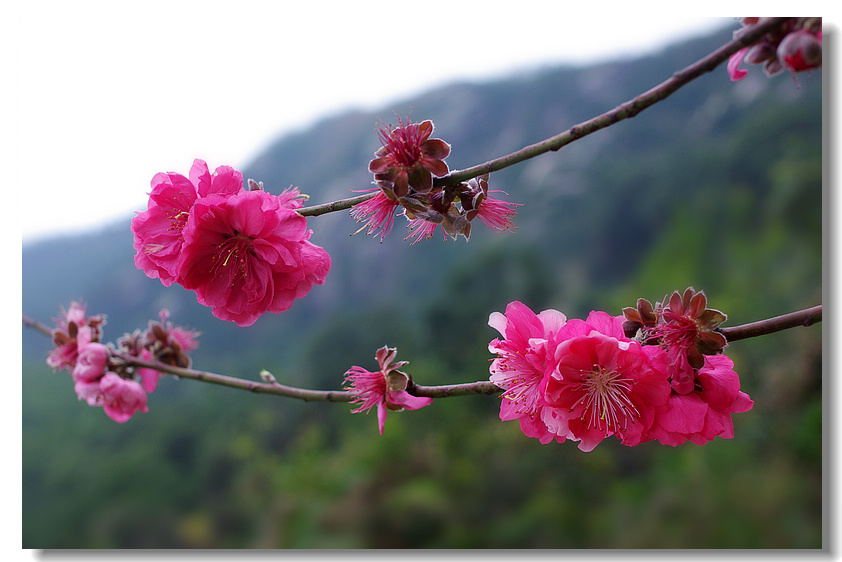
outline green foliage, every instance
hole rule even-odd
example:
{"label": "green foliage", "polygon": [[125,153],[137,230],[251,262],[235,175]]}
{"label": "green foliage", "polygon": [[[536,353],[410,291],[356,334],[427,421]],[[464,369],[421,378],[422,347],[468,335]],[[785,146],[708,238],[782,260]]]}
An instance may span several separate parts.
{"label": "green foliage", "polygon": [[[76,399],[68,375],[51,373],[43,361],[50,341],[28,330],[23,334],[23,547],[31,548],[821,548],[822,544],[822,329],[820,325],[738,342],[727,348],[756,407],[735,417],[736,438],[673,448],[650,443],[631,449],[609,439],[587,455],[572,443],[544,445],[523,436],[515,422],[499,422],[497,397],[444,398],[419,411],[390,413],[383,437],[377,435],[376,413],[349,415],[350,405],[302,403],[165,377],[150,398],[150,411],[120,425]],[[751,77],[732,85],[722,69],[636,117],[563,150],[491,176],[492,189],[505,189],[521,206],[516,234],[494,235],[477,223],[470,241],[404,243],[399,225],[382,244],[360,235],[349,237],[355,225],[339,213],[313,219],[314,241],[325,246],[335,261],[327,282],[282,315],[268,316],[246,330],[219,322],[186,291],[147,279],[133,266],[127,222],[98,235],[58,240],[24,248],[24,313],[47,322],[74,297],[109,315],[106,340],[142,326],[166,305],[174,321],[203,331],[194,359],[196,367],[255,380],[263,367],[283,382],[314,388],[337,388],[350,365],[375,368],[374,352],[382,345],[395,346],[419,385],[466,382],[488,378],[488,342],[498,334],[487,325],[488,315],[517,298],[537,311],[551,307],[580,318],[595,308],[616,314],[642,296],[653,301],[691,285],[706,292],[710,306],[727,312],[730,326],[818,304],[822,299],[821,132],[821,73],[800,78],[801,90],[782,78]],[[558,69],[483,85],[458,84],[386,110],[436,120],[436,133],[453,144],[451,168],[468,166],[548,136],[630,98],[716,46],[726,34],[671,49],[658,57],[583,69]],[[364,168],[376,148],[375,115],[356,113],[327,119],[311,131],[279,140],[245,172],[277,193],[293,181],[320,203],[371,181]]]}

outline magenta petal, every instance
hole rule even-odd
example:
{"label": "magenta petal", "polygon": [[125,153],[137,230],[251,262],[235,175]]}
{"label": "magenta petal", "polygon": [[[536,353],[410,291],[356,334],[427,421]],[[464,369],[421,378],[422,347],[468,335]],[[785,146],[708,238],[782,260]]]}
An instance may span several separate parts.
{"label": "magenta petal", "polygon": [[746,47],[736,52],[730,57],[727,65],[727,69],[732,81],[738,81],[744,78],[748,73],[746,70],[738,68],[748,51],[749,47]]}
{"label": "magenta petal", "polygon": [[244,189],[243,184],[243,174],[229,166],[221,166],[216,169],[215,173],[211,178],[209,189],[208,193],[203,193],[201,187],[198,191],[200,196],[205,196],[211,193],[216,193],[226,195],[232,195],[237,193]]}
{"label": "magenta petal", "polygon": [[381,437],[383,434],[385,423],[387,417],[388,411],[384,404],[380,401],[377,405],[378,411],[377,410],[378,420],[378,426]]}
{"label": "magenta petal", "polygon": [[189,178],[191,182],[195,187],[200,196],[206,196],[211,187],[212,178],[207,163],[203,160],[199,159],[195,159],[189,173]]}
{"label": "magenta petal", "polygon": [[420,397],[414,396],[405,391],[399,391],[395,392],[387,392],[387,401],[392,404],[400,406],[408,410],[415,410],[430,405],[432,402],[432,398],[426,397]]}

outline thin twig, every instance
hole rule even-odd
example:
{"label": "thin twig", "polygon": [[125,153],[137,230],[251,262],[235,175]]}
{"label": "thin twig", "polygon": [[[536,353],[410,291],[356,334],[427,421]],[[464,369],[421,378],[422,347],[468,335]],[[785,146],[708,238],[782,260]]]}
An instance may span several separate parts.
{"label": "thin twig", "polygon": [[144,360],[132,355],[115,352],[114,356],[119,358],[127,365],[149,368],[184,378],[245,390],[256,393],[271,394],[308,401],[348,402],[354,398],[349,391],[323,391],[304,389],[283,385],[277,382],[267,383],[253,381],[209,372],[177,367],[154,361]]}
{"label": "thin twig", "polygon": [[52,331],[49,327],[44,324],[33,319],[23,314],[22,319],[23,325],[32,328],[48,337],[52,338]]}
{"label": "thin twig", "polygon": [[719,330],[726,338],[729,343],[735,341],[772,333],[791,328],[802,326],[806,327],[822,320],[822,306],[818,305],[811,308],[743,325],[727,328],[720,328]]}
{"label": "thin twig", "polygon": [[378,190],[372,190],[371,192],[355,197],[339,200],[333,202],[301,208],[296,211],[303,216],[316,216],[336,211],[348,209],[373,197],[377,194]]}

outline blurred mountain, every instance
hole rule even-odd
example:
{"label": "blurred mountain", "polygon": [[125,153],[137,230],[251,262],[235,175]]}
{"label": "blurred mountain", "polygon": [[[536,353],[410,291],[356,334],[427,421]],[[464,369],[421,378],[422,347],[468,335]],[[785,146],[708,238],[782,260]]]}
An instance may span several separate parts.
{"label": "blurred mountain", "polygon": [[[48,323],[73,299],[86,301],[89,312],[106,314],[105,338],[112,341],[169,309],[172,321],[203,332],[194,357],[196,367],[251,379],[266,367],[282,381],[314,388],[338,388],[344,371],[353,364],[371,368],[376,348],[396,345],[422,385],[487,378],[488,314],[517,299],[537,310],[552,307],[578,318],[597,308],[617,314],[641,296],[653,300],[691,285],[705,290],[713,307],[727,311],[731,326],[817,304],[822,298],[822,72],[799,78],[800,88],[786,75],[768,79],[756,67],[736,85],[720,67],[637,116],[561,149],[491,175],[490,185],[520,204],[516,233],[495,234],[476,223],[470,241],[425,240],[410,246],[400,225],[382,242],[364,235],[345,211],[311,218],[312,241],[328,250],[334,262],[326,282],[281,315],[266,315],[248,329],[219,321],[187,291],[149,279],[134,266],[129,219],[85,235],[43,241],[23,247],[23,313]],[[555,454],[518,434],[516,426],[503,436],[492,399],[443,400],[410,416],[389,416],[386,441],[371,442],[373,418],[347,415],[347,406],[296,404],[186,382],[168,381],[150,399],[150,412],[119,426],[76,400],[67,376],[50,374],[43,361],[51,342],[27,329],[23,332],[24,547],[318,546],[337,527],[336,546],[478,546],[489,520],[501,529],[515,517],[526,527],[501,531],[498,547],[671,546],[651,528],[604,543],[582,528],[578,537],[528,527],[529,514],[552,512],[572,526],[567,514],[588,497],[507,507],[486,497],[479,483],[509,471],[546,483],[559,453],[568,475],[602,474],[615,479],[621,497],[640,496],[656,461],[672,454],[600,445],[608,452],[582,456],[572,445]],[[327,117],[304,131],[282,136],[242,171],[274,194],[293,184],[317,203],[344,198],[371,187],[367,165],[378,145],[376,127],[399,116],[434,120],[435,135],[451,143],[450,169],[466,168],[552,136],[640,94],[730,39],[729,30],[643,58],[583,67],[549,67],[489,81],[454,83],[374,112],[350,112]],[[799,470],[809,474],[809,487],[766,498],[765,522],[796,495],[797,516],[775,532],[751,528],[734,537],[708,521],[716,506],[688,512],[688,526],[708,520],[699,537],[680,529],[678,546],[815,548],[821,500],[821,439],[803,437],[821,412],[821,327],[734,344],[733,355],[745,387],[759,403],[745,429],[747,445],[734,454],[718,442],[664,462],[676,467],[675,482],[698,481],[698,471],[733,462],[739,477],[773,459],[784,464],[763,485],[772,488]],[[479,475],[471,500],[491,506],[468,514],[448,502],[441,489],[460,489],[446,454],[462,454],[460,439],[477,449],[467,465],[496,449],[518,454],[525,465],[489,463],[490,474]],[[316,470],[307,457],[354,468],[362,481],[330,472],[337,493],[331,497],[303,474]],[[161,501],[154,504],[117,493],[128,474],[138,476],[138,462],[157,472],[149,493]],[[386,479],[394,497],[371,491],[370,474],[386,474],[399,455],[406,455],[413,479]],[[86,455],[95,455],[110,496],[82,470]],[[406,502],[423,513],[419,523],[380,520],[387,513],[399,516]],[[789,428],[775,427],[770,406],[801,418]],[[597,516],[638,525],[623,505]],[[462,535],[438,527],[442,509],[458,520]],[[429,458],[420,464],[404,434],[419,438]],[[366,516],[350,522],[332,502],[346,503]],[[672,486],[665,501],[677,509],[689,503]],[[271,503],[250,485],[290,495]],[[305,511],[306,493],[317,494],[322,512]],[[276,536],[293,511],[306,520]],[[289,470],[305,480],[275,478],[269,467]],[[728,525],[747,524],[755,512],[724,518]],[[521,481],[517,493],[535,498],[538,492]],[[72,481],[79,491],[57,497]],[[349,441],[368,453],[348,453]],[[139,530],[150,516],[159,524]]]}

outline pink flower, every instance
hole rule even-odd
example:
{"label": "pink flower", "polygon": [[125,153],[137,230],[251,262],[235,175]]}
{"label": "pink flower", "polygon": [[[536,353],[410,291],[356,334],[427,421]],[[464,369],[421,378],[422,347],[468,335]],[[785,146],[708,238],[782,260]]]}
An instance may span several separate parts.
{"label": "pink flower", "polygon": [[490,195],[490,193],[504,193],[501,191],[489,191],[489,195],[480,203],[478,211],[478,216],[483,223],[494,231],[498,233],[508,230],[512,230],[517,229],[510,218],[518,213],[513,208],[522,204],[503,201]]}
{"label": "pink flower", "polygon": [[413,245],[419,241],[432,238],[437,228],[442,227],[443,240],[447,240],[447,236],[442,225],[442,222],[437,223],[421,218],[416,218],[410,220],[407,226],[409,233],[405,239],[413,238],[414,239],[411,245]]}
{"label": "pink flower", "polygon": [[414,396],[405,390],[409,386],[410,376],[397,369],[409,363],[405,361],[394,362],[398,349],[385,346],[377,350],[376,357],[381,370],[374,372],[370,372],[358,366],[354,366],[345,373],[345,386],[354,396],[352,402],[361,404],[352,413],[368,412],[372,407],[377,406],[379,433],[383,435],[384,426],[388,411],[414,410],[427,406],[433,402],[431,398]]}
{"label": "pink flower", "polygon": [[376,234],[379,230],[381,241],[391,232],[393,226],[395,214],[400,204],[395,200],[390,199],[383,191],[379,190],[374,197],[354,206],[350,212],[351,216],[359,222],[365,221],[365,225],[360,230],[367,227],[367,234]]}
{"label": "pink flower", "polygon": [[693,393],[681,394],[674,391],[670,394],[667,410],[656,414],[654,421],[644,440],[656,439],[663,444],[674,446],[681,444],[688,440],[700,445],[712,440],[717,436],[724,438],[733,438],[734,432],[731,414],[749,411],[754,404],[748,395],[740,390],[739,377],[733,369],[733,361],[723,354],[714,356],[705,356],[705,363],[696,376]]}
{"label": "pink flower", "polygon": [[148,412],[147,396],[140,384],[133,380],[123,378],[113,372],[106,372],[100,379],[92,381],[78,380],[75,385],[75,390],[79,399],[85,401],[91,406],[102,406],[106,414],[116,422],[123,423],[132,417],[135,412]]}
{"label": "pink flower", "polygon": [[477,217],[487,226],[498,233],[515,229],[511,217],[517,214],[514,208],[522,205],[522,204],[503,201],[490,195],[490,193],[506,193],[499,190],[488,190],[488,173],[468,181],[465,194],[466,198],[462,200],[467,219],[470,221]]}
{"label": "pink flower", "polygon": [[74,386],[74,391],[76,392],[78,399],[86,401],[89,406],[98,406],[102,405],[104,398],[100,386],[100,379],[88,382],[84,381],[77,381]]}
{"label": "pink flower", "polygon": [[213,175],[203,160],[195,159],[188,178],[176,173],[157,173],[152,180],[147,211],[140,212],[132,219],[131,228],[134,235],[135,265],[151,278],[159,278],[166,287],[178,281],[177,272],[183,241],[182,233],[194,203],[201,197],[216,194],[225,196],[235,194],[243,190],[243,178],[241,173],[228,166],[220,166]]}
{"label": "pink flower", "polygon": [[329,255],[321,248],[307,241],[313,232],[307,229],[306,218],[281,203],[281,199],[262,190],[241,192],[231,197],[210,195],[195,202],[189,219],[183,231],[184,242],[177,275],[183,287],[196,291],[199,303],[212,307],[214,316],[245,326],[251,325],[265,312],[281,313],[291,307],[294,299],[304,297],[315,284],[323,284],[331,263]]}
{"label": "pink flower", "polygon": [[104,375],[108,366],[109,350],[103,343],[92,342],[85,345],[80,346],[77,360],[72,372],[72,377],[75,382],[93,382],[100,379]]}
{"label": "pink flower", "polygon": [[629,341],[622,331],[623,316],[612,317],[602,312],[592,312],[586,321],[571,320],[555,336],[560,343],[555,351],[556,366],[548,377],[544,398],[546,404],[542,412],[542,419],[550,432],[561,438],[568,438],[580,441],[579,449],[590,452],[605,437],[616,435],[626,445],[633,446],[642,442],[644,433],[651,427],[656,412],[665,408],[671,390],[665,373],[666,361],[663,351],[656,347],[642,348],[638,342]]}
{"label": "pink flower", "polygon": [[133,380],[125,379],[114,373],[109,372],[104,375],[100,381],[100,388],[102,403],[106,414],[116,422],[123,423],[130,419],[135,412],[148,412],[147,401],[147,396],[140,384]]}
{"label": "pink flower", "polygon": [[392,129],[382,126],[377,133],[383,146],[375,152],[375,158],[369,163],[369,170],[375,174],[375,180],[391,198],[398,199],[407,195],[411,189],[424,194],[432,189],[432,176],[440,177],[446,175],[449,171],[444,159],[450,154],[450,146],[441,139],[429,139],[434,127],[432,121],[428,120],[418,123],[412,123],[408,118],[406,126],[399,117],[399,126]]}
{"label": "pink flower", "polygon": [[56,320],[56,327],[52,332],[52,337],[55,348],[48,353],[47,364],[55,370],[65,369],[72,370],[75,366],[80,348],[91,342],[96,342],[100,340],[105,319],[103,315],[86,316],[85,311],[86,307],[78,302],[73,301],[68,310],[64,311],[63,317]]}
{"label": "pink flower", "polygon": [[530,308],[517,300],[507,306],[505,315],[494,311],[487,322],[503,336],[503,340],[496,338],[489,343],[489,351],[497,354],[490,367],[490,381],[505,391],[501,396],[500,419],[504,421],[518,419],[523,433],[545,444],[555,439],[562,443],[566,439],[549,432],[540,415],[545,405],[543,394],[548,374],[552,367],[554,337],[566,322],[566,316],[557,310],[545,310],[536,315]]}

